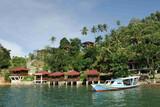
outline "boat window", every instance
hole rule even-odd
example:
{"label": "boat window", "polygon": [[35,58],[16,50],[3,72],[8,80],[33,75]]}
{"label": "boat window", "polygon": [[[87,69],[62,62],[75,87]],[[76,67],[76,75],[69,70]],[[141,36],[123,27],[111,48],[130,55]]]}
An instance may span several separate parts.
{"label": "boat window", "polygon": [[129,79],[125,79],[127,80],[123,80],[124,85],[131,85],[131,80]]}
{"label": "boat window", "polygon": [[133,84],[134,85],[136,85],[138,81],[138,78],[135,78]]}
{"label": "boat window", "polygon": [[111,81],[111,84],[115,83],[113,82],[115,81]]}
{"label": "boat window", "polygon": [[120,82],[116,83],[119,84],[123,84]]}
{"label": "boat window", "polygon": [[106,85],[107,84],[111,81],[106,80],[108,81],[105,81]]}

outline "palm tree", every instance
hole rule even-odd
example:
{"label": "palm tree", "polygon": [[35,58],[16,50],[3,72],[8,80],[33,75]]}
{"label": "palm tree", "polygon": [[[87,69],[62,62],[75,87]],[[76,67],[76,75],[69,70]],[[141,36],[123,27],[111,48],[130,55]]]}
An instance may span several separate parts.
{"label": "palm tree", "polygon": [[87,35],[88,33],[88,28],[87,27],[83,27],[82,31],[81,29],[81,34],[83,35]]}
{"label": "palm tree", "polygon": [[103,36],[99,36],[95,38],[95,43],[99,44],[102,43],[103,38],[101,37]]}
{"label": "palm tree", "polygon": [[96,33],[97,31],[97,29],[94,25],[91,30],[92,33]]}
{"label": "palm tree", "polygon": [[120,20],[117,20],[116,22],[117,26],[120,26],[121,24]]}
{"label": "palm tree", "polygon": [[101,33],[102,31],[103,33],[104,29],[102,24],[98,24],[98,29]]}
{"label": "palm tree", "polygon": [[56,39],[53,35],[50,39],[51,42],[54,43]]}
{"label": "palm tree", "polygon": [[103,30],[107,32],[107,28],[108,28],[106,24],[103,24]]}

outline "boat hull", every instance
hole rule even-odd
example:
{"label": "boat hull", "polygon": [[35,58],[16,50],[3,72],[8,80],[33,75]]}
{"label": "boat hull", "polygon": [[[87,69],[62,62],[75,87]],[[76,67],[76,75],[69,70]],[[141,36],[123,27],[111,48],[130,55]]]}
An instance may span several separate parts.
{"label": "boat hull", "polygon": [[139,85],[128,86],[124,86],[118,87],[104,84],[93,84],[91,85],[94,91],[98,92],[109,91],[113,91],[126,89],[133,88],[137,87]]}

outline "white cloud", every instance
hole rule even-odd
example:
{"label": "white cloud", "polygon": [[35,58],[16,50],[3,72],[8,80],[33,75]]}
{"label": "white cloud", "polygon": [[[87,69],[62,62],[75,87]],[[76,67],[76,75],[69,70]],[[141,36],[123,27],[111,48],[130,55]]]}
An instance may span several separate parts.
{"label": "white cloud", "polygon": [[11,50],[11,56],[24,56],[25,55],[21,46],[15,43],[1,39],[0,40],[0,44],[4,47],[10,50]]}

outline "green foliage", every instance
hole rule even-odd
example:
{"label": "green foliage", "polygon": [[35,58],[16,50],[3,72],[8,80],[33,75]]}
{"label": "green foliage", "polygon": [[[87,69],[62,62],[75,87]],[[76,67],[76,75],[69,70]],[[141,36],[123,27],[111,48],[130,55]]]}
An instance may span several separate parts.
{"label": "green foliage", "polygon": [[117,26],[120,26],[121,24],[120,20],[117,20],[116,22]]}
{"label": "green foliage", "polygon": [[30,53],[29,52],[29,56],[28,54],[30,60],[34,60],[35,58],[34,54]]}
{"label": "green foliage", "polygon": [[14,56],[11,60],[12,67],[26,67],[26,59],[23,57]]}
{"label": "green foliage", "polygon": [[8,72],[6,72],[4,76],[4,77],[6,81],[10,81],[10,77],[9,79],[10,73]]}
{"label": "green foliage", "polygon": [[96,25],[95,27],[94,25],[91,29],[91,30],[92,33],[96,33],[97,31]]}
{"label": "green foliage", "polygon": [[53,35],[50,39],[50,40],[53,44],[56,39]]}
{"label": "green foliage", "polygon": [[156,12],[155,14],[151,14],[151,16],[147,17],[142,20],[134,18],[135,19],[132,19],[127,27],[120,28],[111,32],[111,42],[106,45],[106,47],[113,46],[111,47],[112,55],[111,53],[112,65],[113,63],[117,64],[120,63],[120,62],[124,64],[127,63],[128,60],[133,60],[139,63],[139,68],[141,68],[146,67],[151,69],[153,76],[155,70],[159,69],[157,63],[160,59],[159,55],[160,51],[160,33],[159,26],[160,28],[159,15],[160,13]]}
{"label": "green foliage", "polygon": [[10,77],[9,79],[10,73],[8,69],[1,69],[0,72],[0,76],[3,76],[5,80],[6,81],[10,81]]}
{"label": "green foliage", "polygon": [[83,27],[82,31],[81,29],[81,34],[83,35],[87,35],[88,33],[88,28],[87,27]]}
{"label": "green foliage", "polygon": [[113,76],[116,77],[125,77],[130,75],[130,71],[129,73],[127,64],[119,63],[112,63],[111,65],[113,69]]}
{"label": "green foliage", "polygon": [[48,65],[44,65],[43,68],[44,71],[48,71],[49,70],[49,66]]}
{"label": "green foliage", "polygon": [[23,80],[24,81],[33,81],[34,80],[34,76],[25,76]]}
{"label": "green foliage", "polygon": [[51,52],[49,56],[47,56],[46,60],[45,60],[47,64],[48,66],[49,64],[49,68],[53,71],[64,71],[64,69],[66,65],[67,63],[68,65],[68,59],[67,61],[68,57],[67,58],[68,54],[65,54],[67,53],[63,50],[59,49],[55,49],[55,51]]}
{"label": "green foliage", "polygon": [[99,36],[95,38],[95,43],[99,45],[103,43],[102,42],[103,38],[100,36]]}
{"label": "green foliage", "polygon": [[69,55],[74,55],[72,56],[77,55],[80,53],[81,45],[82,47],[81,40],[77,38],[73,38],[75,39],[70,39],[70,44],[71,44],[69,53],[71,54]]}
{"label": "green foliage", "polygon": [[81,47],[81,43],[80,39],[76,38],[72,39],[70,39],[70,41],[65,38],[64,38],[62,39],[61,39],[60,43],[60,47],[58,48],[50,48],[48,51],[47,49],[48,53],[48,54],[45,60],[45,61],[49,68],[52,72],[61,71],[66,71],[74,69],[79,71],[83,69],[84,67],[84,59],[83,61],[82,56],[80,52]]}
{"label": "green foliage", "polygon": [[8,68],[10,64],[10,58],[11,60],[10,55],[10,50],[8,50],[5,48],[0,44],[0,69],[4,68]]}
{"label": "green foliage", "polygon": [[62,38],[60,41],[60,47],[59,48],[64,50],[68,51],[68,50],[70,47],[70,42],[66,39],[68,38]]}
{"label": "green foliage", "polygon": [[[117,76],[126,76],[130,74],[128,70],[126,65],[129,60],[131,60],[135,61],[139,63],[139,68],[147,67],[151,69],[153,76],[155,70],[159,69],[160,51],[160,28],[159,30],[160,24],[160,19],[159,21],[160,12],[156,12],[145,18],[141,20],[136,18],[131,19],[131,20],[128,26],[124,27],[120,26],[118,29],[114,29],[112,30],[110,35],[109,36],[107,35],[99,52],[101,53],[97,55],[95,66],[95,67],[101,70],[112,70],[114,75]],[[106,67],[105,68],[104,63],[106,63]],[[100,24],[99,27],[100,29]]]}
{"label": "green foliage", "polygon": [[81,74],[80,76],[80,80],[83,81],[84,81],[85,77],[86,78],[84,74]]}

